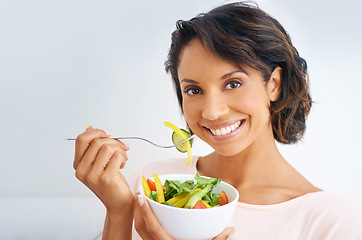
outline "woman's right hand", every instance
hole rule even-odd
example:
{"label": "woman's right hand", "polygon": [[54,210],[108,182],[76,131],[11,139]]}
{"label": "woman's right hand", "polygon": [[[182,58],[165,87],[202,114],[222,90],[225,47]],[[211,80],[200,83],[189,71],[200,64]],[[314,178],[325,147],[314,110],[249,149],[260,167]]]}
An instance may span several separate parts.
{"label": "woman's right hand", "polygon": [[107,134],[105,131],[98,129],[93,129],[92,127],[88,127],[85,132],[79,135],[76,140],[75,147],[75,156],[73,166],[76,171],[75,173],[76,177],[92,191],[93,191],[103,203],[109,212],[119,212],[130,207],[132,208],[134,199],[131,191],[124,177],[118,169],[123,169],[128,158],[126,152],[129,148],[128,146],[117,140],[109,138],[111,134]]}

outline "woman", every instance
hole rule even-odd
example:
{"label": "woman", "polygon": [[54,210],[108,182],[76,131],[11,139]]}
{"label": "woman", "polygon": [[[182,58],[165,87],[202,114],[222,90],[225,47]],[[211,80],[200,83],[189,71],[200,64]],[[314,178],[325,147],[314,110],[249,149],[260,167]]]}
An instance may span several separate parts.
{"label": "woman", "polygon": [[[187,21],[178,21],[176,30],[172,36],[172,43],[165,69],[171,73],[179,102],[189,128],[194,134],[214,148],[215,152],[203,157],[194,156],[189,167],[184,166],[184,160],[165,161],[157,162],[140,169],[139,173],[147,177],[153,174],[174,173],[199,173],[207,176],[220,178],[236,187],[240,195],[239,203],[230,228],[225,229],[216,239],[362,239],[361,207],[354,201],[345,196],[325,192],[313,185],[292,167],[279,153],[275,141],[287,144],[293,143],[302,138],[305,128],[305,121],[312,103],[309,93],[306,62],[299,55],[287,33],[277,21],[256,7],[241,3],[234,3],[225,5]],[[109,134],[101,130],[89,128],[77,138],[74,165],[77,177],[99,197],[107,209],[103,239],[132,239],[132,220],[142,239],[172,239],[157,221],[146,201],[140,195],[136,203],[129,186],[118,169],[124,167],[129,147],[121,142],[109,138]],[[135,186],[139,186],[139,175],[135,175]]]}

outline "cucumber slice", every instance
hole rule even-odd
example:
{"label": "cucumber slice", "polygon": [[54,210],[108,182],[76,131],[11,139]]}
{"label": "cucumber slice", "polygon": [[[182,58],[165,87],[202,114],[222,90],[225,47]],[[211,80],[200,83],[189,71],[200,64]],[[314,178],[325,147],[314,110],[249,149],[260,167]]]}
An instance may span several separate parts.
{"label": "cucumber slice", "polygon": [[[186,139],[181,139],[181,137],[174,131],[172,135],[172,140],[174,144],[175,145],[181,142]],[[186,152],[187,152],[186,144],[184,143],[182,144],[181,144],[177,146],[176,145],[177,150],[178,150],[183,153]],[[183,129],[181,129],[185,134],[186,132],[187,138],[191,137],[191,134],[187,131]],[[191,147],[192,145],[193,139],[191,139],[189,140]]]}

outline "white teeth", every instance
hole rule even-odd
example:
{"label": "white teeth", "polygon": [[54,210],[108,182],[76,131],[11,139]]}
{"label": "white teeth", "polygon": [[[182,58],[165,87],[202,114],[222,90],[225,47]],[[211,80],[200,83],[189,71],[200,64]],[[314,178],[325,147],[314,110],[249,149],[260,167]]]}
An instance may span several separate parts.
{"label": "white teeth", "polygon": [[236,122],[236,123],[225,128],[217,129],[210,129],[211,133],[217,136],[224,135],[229,133],[235,130],[241,125],[241,121],[240,121]]}

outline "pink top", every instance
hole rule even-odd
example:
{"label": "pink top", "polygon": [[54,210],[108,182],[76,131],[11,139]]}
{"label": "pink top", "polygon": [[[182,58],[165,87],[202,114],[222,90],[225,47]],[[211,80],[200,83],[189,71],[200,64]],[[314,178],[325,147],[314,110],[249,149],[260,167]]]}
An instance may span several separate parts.
{"label": "pink top", "polygon": [[[291,240],[297,239],[304,240],[340,240],[344,239],[353,240],[362,240],[362,206],[354,199],[346,195],[322,191],[310,193],[282,203],[269,205],[255,205],[238,202],[236,211],[229,226],[233,226],[237,229],[228,239],[235,240],[245,239],[250,240],[266,240],[264,239]],[[187,159],[172,159],[150,163],[141,168],[130,182],[130,185],[136,193],[141,183],[141,176],[143,175],[147,178],[151,178],[153,173],[158,175],[174,173],[197,174],[196,166],[199,156],[194,156],[189,166],[185,165]],[[140,239],[134,230],[134,235],[133,239]]]}

